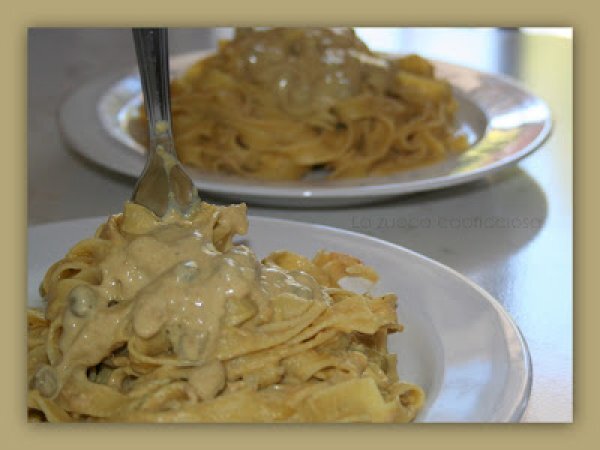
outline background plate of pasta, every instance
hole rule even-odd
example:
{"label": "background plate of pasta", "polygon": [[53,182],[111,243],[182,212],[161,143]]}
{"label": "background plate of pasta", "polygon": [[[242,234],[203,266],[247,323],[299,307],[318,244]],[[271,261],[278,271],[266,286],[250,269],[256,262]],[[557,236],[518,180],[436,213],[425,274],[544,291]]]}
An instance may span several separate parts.
{"label": "background plate of pasta", "polygon": [[531,371],[528,349],[516,325],[496,300],[463,276],[438,263],[394,244],[351,232],[311,224],[256,217],[247,218],[245,205],[216,206],[203,203],[196,216],[184,223],[171,218],[165,227],[140,206],[127,204],[123,214],[29,227],[27,400],[29,421],[76,422],[504,422],[519,421],[530,395]]}
{"label": "background plate of pasta", "polygon": [[[521,159],[540,146],[551,131],[551,113],[544,102],[512,79],[438,61],[430,61],[416,54],[400,55],[374,53],[349,29],[279,28],[263,30],[239,29],[231,40],[223,41],[218,49],[174,56],[171,61],[171,89],[174,135],[178,154],[201,191],[239,201],[278,205],[341,205],[447,187],[475,180]],[[62,106],[60,120],[64,136],[71,145],[89,159],[118,172],[135,177],[141,172],[145,159],[146,131],[139,77],[134,70],[126,76],[112,74],[94,80],[74,92]]]}

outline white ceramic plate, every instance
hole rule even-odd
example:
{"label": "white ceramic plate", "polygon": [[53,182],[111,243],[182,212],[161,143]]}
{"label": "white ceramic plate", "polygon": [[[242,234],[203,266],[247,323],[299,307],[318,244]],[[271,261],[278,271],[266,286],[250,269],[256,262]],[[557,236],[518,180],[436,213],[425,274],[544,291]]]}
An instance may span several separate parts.
{"label": "white ceramic plate", "polygon": [[[353,254],[376,269],[381,278],[375,293],[392,292],[398,294],[398,315],[406,330],[390,337],[390,350],[398,355],[400,378],[422,385],[427,395],[426,406],[416,419],[420,422],[503,422],[518,421],[523,413],[529,397],[531,384],[531,369],[529,353],[520,332],[500,304],[484,291],[459,274],[445,266],[399,246],[363,235],[323,226],[251,216],[249,234],[245,237],[260,259],[275,250],[286,249],[310,256],[321,248]],[[28,297],[30,306],[40,306],[38,286],[47,268],[63,256],[75,242],[91,235],[105,218],[87,219],[29,227],[28,280]]]}
{"label": "white ceramic plate", "polygon": [[[200,191],[232,200],[272,205],[299,206],[335,206],[365,203],[379,199],[457,185],[483,177],[507,165],[515,163],[540,146],[549,134],[552,126],[550,110],[545,103],[514,81],[503,76],[488,74],[464,67],[435,61],[436,75],[449,81],[453,86],[459,105],[456,126],[469,137],[471,146],[468,151],[440,163],[383,177],[372,177],[349,180],[319,180],[314,178],[288,182],[267,182],[247,180],[239,177],[206,173],[194,168],[187,169]],[[112,74],[93,80],[77,89],[63,104],[60,111],[60,122],[64,137],[73,148],[90,160],[114,171],[134,177],[140,175],[145,162],[144,149],[127,133],[127,121],[135,116],[142,99],[138,72],[133,70],[126,76]],[[209,52],[182,54],[171,59],[171,69],[175,77],[192,63]]]}

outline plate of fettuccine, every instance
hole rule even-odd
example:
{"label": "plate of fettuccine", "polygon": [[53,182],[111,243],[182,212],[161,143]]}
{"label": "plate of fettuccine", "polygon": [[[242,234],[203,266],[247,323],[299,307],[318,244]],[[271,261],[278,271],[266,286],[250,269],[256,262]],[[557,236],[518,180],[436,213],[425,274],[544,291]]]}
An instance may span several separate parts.
{"label": "plate of fettuccine", "polygon": [[[416,192],[449,187],[475,180],[516,162],[538,148],[548,136],[552,126],[550,110],[544,101],[514,80],[501,75],[485,73],[462,66],[430,60],[419,55],[380,54],[372,51],[350,30],[279,28],[264,30],[239,30],[233,39],[222,43],[218,49],[177,55],[171,59],[171,93],[174,136],[178,155],[202,192],[238,201],[291,206],[356,204]],[[91,81],[72,93],[61,108],[60,124],[67,142],[87,158],[114,171],[136,178],[144,166],[147,139],[145,113],[138,74],[134,69],[128,74],[110,74]]]}
{"label": "plate of fettuccine", "polygon": [[529,352],[520,331],[502,306],[482,289],[454,270],[397,245],[356,233],[313,224],[246,216],[245,205],[219,206],[203,204],[196,215],[182,222],[177,216],[161,223],[141,206],[127,204],[123,214],[29,227],[28,282],[28,413],[30,421],[69,422],[426,422],[518,422],[525,409],[532,385]]}

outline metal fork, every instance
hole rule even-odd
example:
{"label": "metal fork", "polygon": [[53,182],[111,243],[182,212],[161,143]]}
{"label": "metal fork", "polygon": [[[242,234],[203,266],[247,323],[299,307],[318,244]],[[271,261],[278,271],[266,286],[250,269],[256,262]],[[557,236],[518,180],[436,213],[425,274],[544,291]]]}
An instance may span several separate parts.
{"label": "metal fork", "polygon": [[169,80],[168,37],[166,28],[132,28],[145,105],[148,120],[149,143],[146,164],[135,186],[131,200],[152,210],[157,216],[162,217],[170,210],[175,209],[185,215],[198,198],[197,191],[193,182],[185,172],[177,159],[172,132],[171,119]]}

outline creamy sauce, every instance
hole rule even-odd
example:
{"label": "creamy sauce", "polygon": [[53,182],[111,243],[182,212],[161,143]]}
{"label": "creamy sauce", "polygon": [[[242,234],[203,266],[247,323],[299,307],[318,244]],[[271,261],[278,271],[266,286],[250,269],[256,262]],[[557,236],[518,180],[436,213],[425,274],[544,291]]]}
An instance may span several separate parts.
{"label": "creamy sauce", "polygon": [[258,85],[268,92],[275,92],[281,107],[289,113],[303,114],[329,107],[337,101],[351,97],[366,91],[384,92],[393,85],[395,71],[391,69],[392,62],[376,55],[357,37],[352,29],[335,30],[324,28],[275,28],[266,30],[238,29],[234,40],[221,52],[229,73]]}
{"label": "creamy sauce", "polygon": [[[274,320],[284,320],[302,313],[314,302],[327,302],[328,296],[312,276],[300,271],[287,272],[275,266],[262,265],[247,245],[231,245],[220,252],[213,243],[213,231],[191,223],[171,210],[171,215],[148,226],[141,235],[124,233],[125,239],[114,243],[109,253],[99,265],[103,278],[99,285],[79,285],[70,291],[62,322],[63,328],[59,344],[63,357],[55,372],[49,366],[39,373],[37,383],[42,394],[51,396],[57,393],[74,368],[93,366],[122,344],[136,342],[147,351],[151,347],[156,354],[176,360],[179,364],[198,367],[189,381],[200,398],[212,398],[225,384],[223,368],[216,358],[222,328],[253,322],[254,326]],[[229,222],[233,229],[245,226],[230,223],[240,218],[232,215],[219,217],[219,223]],[[133,216],[144,208],[134,205],[130,210]]]}

